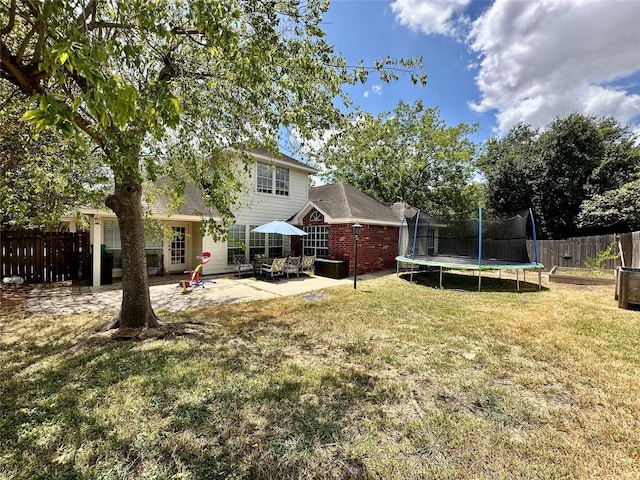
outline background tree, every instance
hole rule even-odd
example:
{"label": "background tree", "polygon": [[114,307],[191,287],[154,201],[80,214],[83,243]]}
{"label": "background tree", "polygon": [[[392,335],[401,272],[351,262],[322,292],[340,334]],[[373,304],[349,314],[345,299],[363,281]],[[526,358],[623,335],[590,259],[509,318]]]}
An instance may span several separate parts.
{"label": "background tree", "polygon": [[[113,191],[104,202],[119,218],[122,250],[123,300],[117,323],[122,327],[156,326],[159,322],[151,307],[145,266],[143,222],[141,202],[143,180],[157,177],[160,163],[171,176],[177,193],[191,180],[202,189],[206,201],[222,213],[223,225],[209,224],[210,233],[219,237],[233,218],[229,206],[237,199],[235,164],[223,151],[249,152],[259,144],[275,149],[280,128],[294,125],[305,139],[316,129],[327,129],[343,121],[338,99],[348,106],[351,102],[341,89],[343,84],[365,81],[370,70],[361,65],[350,68],[325,40],[320,21],[329,4],[323,0],[293,1],[229,0],[222,2],[176,0],[171,2],[76,0],[49,0],[45,2],[9,0],[0,11],[0,79],[31,99],[32,107],[22,116],[39,130],[53,126],[68,136],[97,146],[114,179]],[[373,66],[387,82],[398,77],[397,70],[411,71],[420,65],[418,61],[384,59]],[[411,73],[414,82],[424,83],[424,76]]]}
{"label": "background tree", "polygon": [[35,136],[33,126],[20,121],[21,114],[16,101],[7,104],[0,111],[0,169],[2,189],[3,193],[0,197],[0,222],[3,228],[29,228],[56,227],[62,214],[66,214],[81,205],[94,205],[104,199],[106,186],[110,180],[99,158],[93,153],[88,153],[77,145],[75,139],[63,140],[62,135],[54,130],[46,130]]}
{"label": "background tree", "polygon": [[[596,205],[610,204],[613,198],[628,199],[628,188],[616,196],[607,192],[618,189],[637,176],[640,169],[640,149],[637,145],[637,137],[613,119],[609,118],[598,119],[578,114],[572,114],[564,118],[557,118],[540,133],[527,125],[515,125],[503,139],[492,138],[488,141],[485,153],[479,163],[486,180],[487,204],[496,214],[506,215],[531,206],[534,210],[542,236],[553,238],[565,238],[579,233],[583,227],[605,228],[610,225],[606,215],[598,215],[594,209]],[[579,218],[579,214],[586,208],[590,212]],[[587,202],[591,199],[600,199],[603,203]]]}
{"label": "background tree", "polygon": [[384,112],[376,116],[359,111],[354,123],[332,135],[318,153],[316,159],[326,165],[328,179],[347,183],[359,189],[382,203],[389,205],[399,201],[404,201],[413,206],[428,210],[432,215],[449,217],[466,213],[477,208],[478,188],[470,183],[474,172],[476,145],[466,137],[475,132],[477,127],[463,124],[448,128],[440,118],[437,109],[425,108],[421,101],[416,101],[412,106],[400,101],[393,112]]}
{"label": "background tree", "polygon": [[533,204],[534,192],[529,188],[537,174],[539,159],[536,143],[538,131],[523,123],[518,123],[502,139],[495,137],[486,140],[485,150],[478,163],[480,170],[484,173],[485,183],[486,202],[489,210],[498,216],[506,216],[530,208]]}
{"label": "background tree", "polygon": [[578,230],[576,219],[582,203],[589,195],[588,182],[592,173],[604,159],[605,151],[603,139],[598,129],[597,121],[593,118],[577,114],[572,114],[566,117],[554,120],[537,139],[537,147],[538,159],[532,180],[534,194],[533,205],[534,211],[540,214],[539,222],[541,229],[553,238],[566,238],[576,234]]}
{"label": "background tree", "polygon": [[583,228],[598,231],[611,231],[615,229],[616,232],[630,231],[640,229],[640,178],[627,183],[618,188],[607,191],[602,194],[595,195],[582,203],[580,212],[577,219],[578,225]]}

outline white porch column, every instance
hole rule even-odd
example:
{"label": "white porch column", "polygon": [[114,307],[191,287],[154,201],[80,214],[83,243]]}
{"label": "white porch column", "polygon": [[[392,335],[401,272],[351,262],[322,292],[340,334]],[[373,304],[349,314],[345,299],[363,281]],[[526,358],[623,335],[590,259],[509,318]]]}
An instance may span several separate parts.
{"label": "white porch column", "polygon": [[101,245],[103,242],[103,234],[101,218],[96,216],[93,220],[92,228],[93,250],[93,259],[92,263],[93,267],[93,286],[101,286]]}

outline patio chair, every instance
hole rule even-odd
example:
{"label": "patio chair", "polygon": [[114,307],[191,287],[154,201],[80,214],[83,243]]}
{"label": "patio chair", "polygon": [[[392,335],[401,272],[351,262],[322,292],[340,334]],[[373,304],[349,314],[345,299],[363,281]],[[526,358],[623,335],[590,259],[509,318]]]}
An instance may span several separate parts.
{"label": "patio chair", "polygon": [[253,274],[254,270],[253,264],[246,261],[245,255],[234,255],[234,266],[235,272],[239,278],[244,274],[248,273]]}
{"label": "patio chair", "polygon": [[262,264],[261,271],[263,273],[268,277],[272,279],[276,276],[282,275],[284,273],[284,269],[285,263],[287,259],[285,256],[280,258],[275,258],[271,264]]}
{"label": "patio chair", "polygon": [[287,279],[289,279],[289,275],[295,273],[299,279],[301,256],[295,257],[288,257],[284,267],[284,271],[287,275]]}
{"label": "patio chair", "polygon": [[315,269],[315,256],[303,256],[301,262],[300,266],[300,270],[302,273],[307,272],[313,273]]}

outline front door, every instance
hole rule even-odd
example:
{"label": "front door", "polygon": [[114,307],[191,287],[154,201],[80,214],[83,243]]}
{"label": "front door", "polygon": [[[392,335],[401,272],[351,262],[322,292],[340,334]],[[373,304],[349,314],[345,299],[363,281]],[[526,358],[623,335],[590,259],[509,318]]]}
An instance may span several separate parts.
{"label": "front door", "polygon": [[172,231],[172,237],[170,245],[170,249],[169,270],[172,272],[184,271],[190,268],[188,254],[189,256],[188,247],[188,227],[185,225],[176,225],[171,227]]}

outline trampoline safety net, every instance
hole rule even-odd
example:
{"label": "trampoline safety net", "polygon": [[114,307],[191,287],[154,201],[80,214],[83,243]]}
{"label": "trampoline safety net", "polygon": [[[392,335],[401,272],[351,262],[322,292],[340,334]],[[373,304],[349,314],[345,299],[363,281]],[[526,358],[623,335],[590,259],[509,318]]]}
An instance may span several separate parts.
{"label": "trampoline safety net", "polygon": [[483,219],[481,209],[477,219],[442,221],[436,221],[429,216],[418,211],[413,217],[406,218],[409,236],[405,256],[410,258],[423,257],[445,257],[464,258],[470,263],[474,262],[480,265],[486,262],[500,262],[531,263],[527,249],[527,232],[528,222],[531,221],[531,231],[535,232],[531,211],[525,211],[513,217],[504,219]]}

